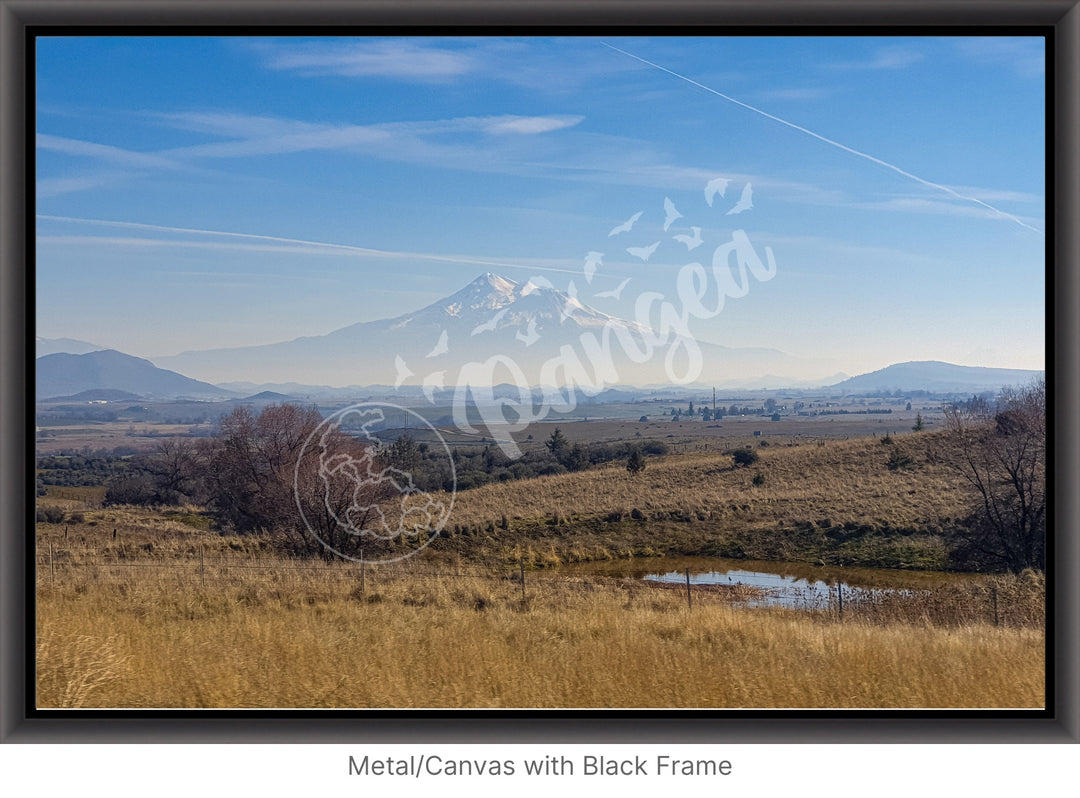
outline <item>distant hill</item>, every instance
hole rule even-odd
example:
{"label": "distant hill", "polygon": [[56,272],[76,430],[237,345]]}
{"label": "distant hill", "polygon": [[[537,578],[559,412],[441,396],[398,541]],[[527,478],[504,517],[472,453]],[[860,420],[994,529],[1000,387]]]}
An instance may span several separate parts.
{"label": "distant hill", "polygon": [[49,397],[47,401],[60,402],[88,402],[93,401],[122,402],[138,400],[139,396],[133,393],[121,390],[111,389],[91,389],[69,396]]}
{"label": "distant hill", "polygon": [[844,393],[856,393],[886,391],[925,391],[933,393],[958,393],[973,394],[987,392],[996,392],[1005,386],[1026,384],[1043,372],[1033,370],[1005,369],[963,366],[937,361],[914,361],[894,365],[869,373],[849,378],[830,387]]}
{"label": "distant hill", "polygon": [[244,398],[239,401],[264,401],[273,402],[288,401],[294,397],[273,391],[266,390],[259,393]]}
{"label": "distant hill", "polygon": [[95,351],[102,351],[103,347],[77,339],[63,338],[51,339],[36,337],[36,357],[40,358],[47,355],[59,353],[78,354],[83,354]]}
{"label": "distant hill", "polygon": [[77,395],[86,391],[106,389],[126,392],[140,397],[165,398],[220,399],[230,397],[229,392],[210,384],[194,380],[177,373],[159,368],[149,361],[112,350],[102,350],[83,354],[57,353],[38,358],[36,362],[36,394],[37,398]]}

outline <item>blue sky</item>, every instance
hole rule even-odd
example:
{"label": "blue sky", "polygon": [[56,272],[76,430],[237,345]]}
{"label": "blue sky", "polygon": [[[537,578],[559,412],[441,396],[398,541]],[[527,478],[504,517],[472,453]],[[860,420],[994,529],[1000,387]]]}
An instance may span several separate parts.
{"label": "blue sky", "polygon": [[[1042,39],[1012,37],[600,38],[227,38],[45,37],[37,39],[37,334],[76,338],[146,357],[220,346],[270,343],[416,310],[490,270],[520,282],[539,274],[605,312],[633,319],[635,298],[651,290],[673,298],[678,269],[693,260],[709,265],[712,252],[742,229],[761,255],[771,247],[777,273],[692,328],[700,339],[731,346],[775,348],[854,375],[906,360],[934,359],[969,365],[1042,369],[1045,331],[1044,84]],[[717,176],[731,181],[710,208],[703,188]],[[703,245],[692,251],[672,237],[700,226]],[[590,251],[604,253],[591,285],[582,273]],[[753,207],[729,215],[750,183]],[[640,210],[642,216],[627,234],[608,233]],[[626,248],[661,243],[645,262]],[[682,214],[665,232],[665,198]],[[619,299],[594,297],[630,279]]]}

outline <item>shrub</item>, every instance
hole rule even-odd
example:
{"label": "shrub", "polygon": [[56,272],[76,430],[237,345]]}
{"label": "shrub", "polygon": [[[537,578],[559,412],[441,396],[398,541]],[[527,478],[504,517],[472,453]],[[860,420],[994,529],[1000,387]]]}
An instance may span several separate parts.
{"label": "shrub", "polygon": [[111,479],[106,486],[105,505],[131,504],[136,505],[148,505],[153,503],[156,496],[153,478],[146,474],[132,474]]}
{"label": "shrub", "polygon": [[38,508],[36,516],[38,522],[44,522],[52,524],[58,524],[64,521],[65,514],[62,508],[54,506],[47,506]]}
{"label": "shrub", "polygon": [[755,486],[762,486],[765,482],[765,478],[763,474],[758,470],[753,478],[752,483]]}
{"label": "shrub", "polygon": [[915,463],[914,459],[900,448],[898,447],[893,449],[886,463],[887,468],[894,471],[913,467]]}
{"label": "shrub", "polygon": [[740,467],[747,467],[759,461],[759,454],[751,449],[739,449],[732,454],[735,466]]}

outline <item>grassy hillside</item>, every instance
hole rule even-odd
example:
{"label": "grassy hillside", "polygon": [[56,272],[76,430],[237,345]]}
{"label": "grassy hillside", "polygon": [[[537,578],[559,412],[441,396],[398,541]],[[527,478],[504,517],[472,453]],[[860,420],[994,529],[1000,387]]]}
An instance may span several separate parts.
{"label": "grassy hillside", "polygon": [[[942,528],[965,513],[963,485],[940,460],[945,438],[934,433],[896,437],[891,445],[873,437],[844,441],[775,443],[754,448],[761,458],[753,466],[736,468],[729,454],[697,453],[649,459],[646,471],[633,476],[619,463],[587,471],[491,485],[458,494],[447,533],[452,541],[438,541],[436,549],[453,548],[466,554],[480,550],[487,556],[522,556],[538,562],[673,553],[899,567],[939,568],[946,567]],[[909,467],[891,470],[886,463],[897,449],[913,459]]]}
{"label": "grassy hillside", "polygon": [[[648,459],[645,471],[631,476],[620,461],[585,471],[489,485],[457,493],[449,524],[429,548],[431,554],[489,562],[516,562],[522,558],[533,568],[566,562],[677,554],[897,568],[942,569],[948,566],[943,532],[949,523],[965,514],[965,495],[959,479],[940,461],[945,439],[938,432],[896,437],[891,445],[874,438],[819,442],[774,442],[767,446],[740,440],[736,447],[753,446],[761,459],[749,467],[734,467],[730,453],[698,452]],[[95,509],[90,489],[83,495],[52,487],[39,503],[82,510],[88,526],[73,531],[110,551],[121,545],[177,545],[175,535],[162,540],[145,512],[122,508]],[[185,515],[209,531],[211,522],[197,508],[162,510],[165,520]],[[247,538],[232,540],[229,545],[247,550],[266,550],[270,541]],[[910,466],[893,470],[886,463],[898,450],[911,458]],[[224,540],[210,533],[199,545],[218,548]],[[104,533],[120,527],[117,541]]]}

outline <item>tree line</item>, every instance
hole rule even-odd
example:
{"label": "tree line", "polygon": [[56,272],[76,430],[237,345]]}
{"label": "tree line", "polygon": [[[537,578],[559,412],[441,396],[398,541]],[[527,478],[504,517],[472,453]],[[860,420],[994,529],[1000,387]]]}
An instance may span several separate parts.
{"label": "tree line", "polygon": [[[240,406],[223,418],[213,438],[163,438],[153,454],[91,462],[91,457],[38,460],[55,484],[81,484],[105,478],[107,504],[202,505],[222,529],[243,533],[257,532],[277,536],[284,548],[307,554],[326,551],[303,530],[314,525],[321,537],[346,549],[359,544],[342,530],[368,521],[356,513],[377,513],[381,503],[401,500],[404,515],[418,510],[404,505],[412,498],[454,487],[454,478],[443,452],[405,435],[387,444],[376,446],[324,425],[316,446],[304,446],[324,422],[317,409],[284,404],[256,411]],[[945,406],[946,430],[941,457],[966,484],[970,498],[966,515],[948,531],[952,562],[963,569],[1019,571],[1046,567],[1046,399],[1045,378],[1028,385],[1004,390],[994,397],[979,396]],[[647,455],[663,455],[668,447],[660,441],[615,444],[570,442],[558,427],[542,445],[527,446],[525,456],[513,462],[495,445],[453,449],[452,456],[458,490],[494,482],[581,470],[623,459],[632,474],[644,469]],[[388,485],[364,476],[390,473],[398,482]],[[737,466],[751,465],[749,452],[736,461]],[[357,484],[367,484],[364,496],[357,492]],[[356,473],[358,462],[371,473]]]}

